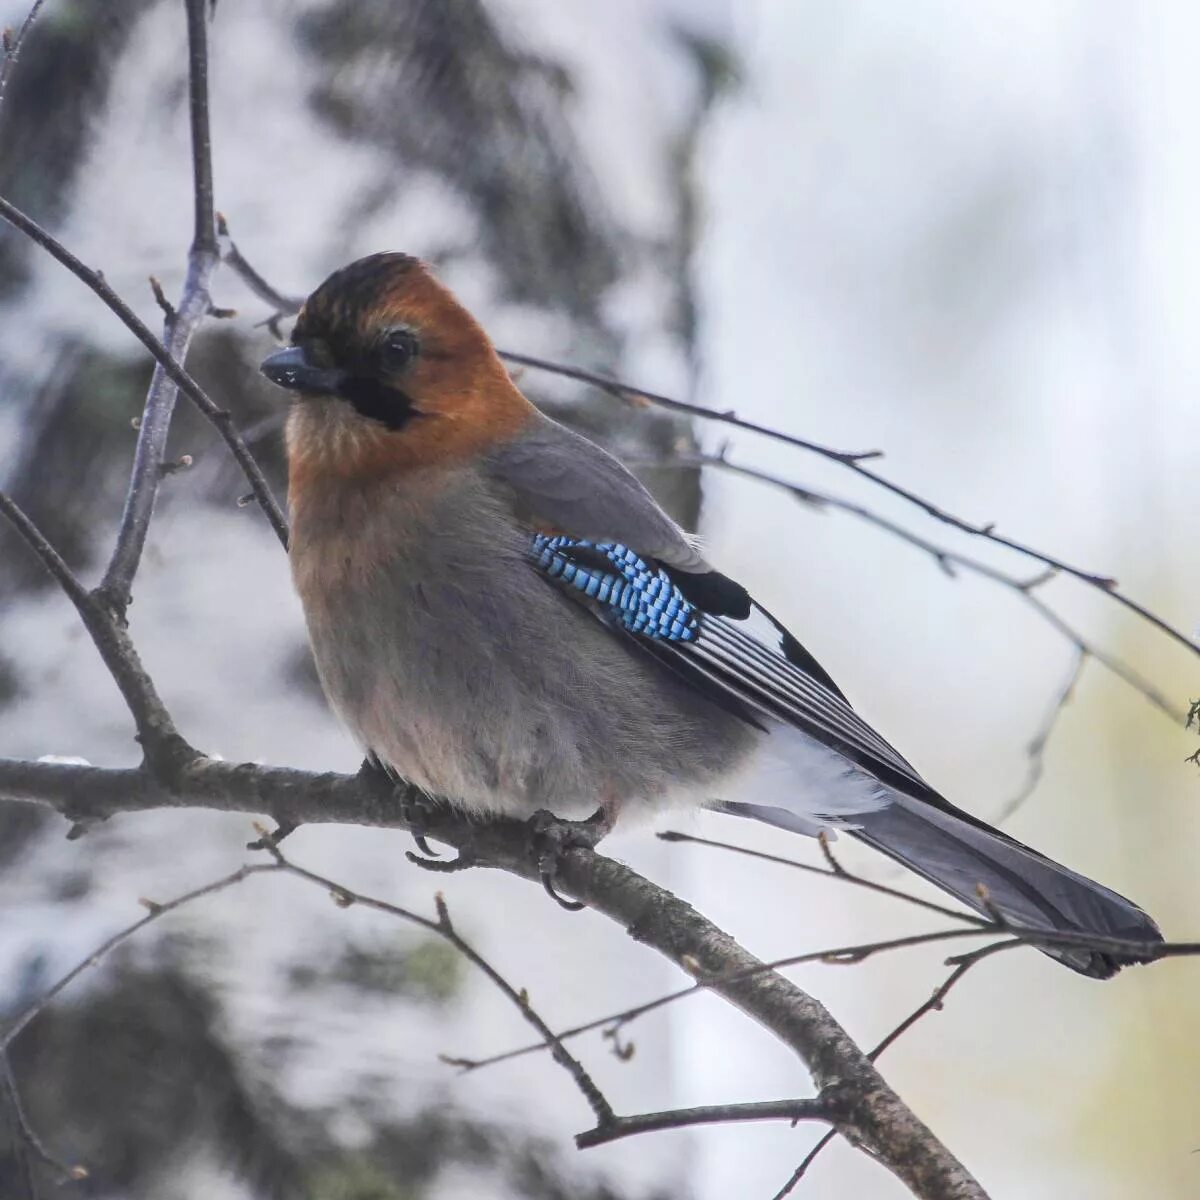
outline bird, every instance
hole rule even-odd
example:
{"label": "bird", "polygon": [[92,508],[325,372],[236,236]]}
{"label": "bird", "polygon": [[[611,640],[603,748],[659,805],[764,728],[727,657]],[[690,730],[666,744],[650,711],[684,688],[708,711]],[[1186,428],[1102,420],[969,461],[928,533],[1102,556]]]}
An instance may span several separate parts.
{"label": "bird", "polygon": [[1142,908],[947,802],[854,708],[814,656],[741,585],[710,564],[700,543],[666,513],[637,478],[607,450],[546,415],[521,393],[481,325],[418,257],[384,251],[333,272],[303,303],[287,345],[264,359],[260,371],[290,395],[286,427],[291,567],[321,684],[331,706],[367,754],[390,774],[470,815],[525,818],[547,813],[604,835],[620,817],[697,805],[808,836],[844,833],[889,856],[988,919],[1065,938],[1038,948],[1083,975],[1106,979],[1128,963],[1150,961],[1163,935]]}

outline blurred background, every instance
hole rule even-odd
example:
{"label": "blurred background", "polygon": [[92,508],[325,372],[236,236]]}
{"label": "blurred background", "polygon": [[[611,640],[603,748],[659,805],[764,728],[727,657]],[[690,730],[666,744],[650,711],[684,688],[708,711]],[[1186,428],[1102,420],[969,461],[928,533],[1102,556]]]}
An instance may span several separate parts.
{"label": "blurred background", "polygon": [[[1200,145],[1194,136],[1200,13],[1191,3],[801,2],[794,0],[220,0],[211,33],[216,198],[242,250],[279,288],[303,294],[344,261],[387,247],[429,258],[502,346],[593,367],[847,449],[886,448],[883,471],[961,514],[1102,573],[1191,635],[1200,621],[1200,564],[1188,535],[1200,496],[1193,428],[1200,369]],[[482,1056],[529,1040],[508,1003],[441,944],[285,879],[261,879],[162,920],[69,991],[22,1036],[14,1057],[34,1123],[59,1156],[93,1172],[61,1195],[164,1200],[448,1200],[455,1197],[768,1199],[783,1183],[819,1132],[773,1125],[667,1133],[577,1154],[570,1139],[591,1117],[552,1063],[529,1057],[460,1077],[437,1054]],[[971,575],[949,580],[930,557],[866,524],[726,474],[662,467],[645,475],[667,504],[806,642],[860,709],[952,800],[992,819],[1023,789],[1032,739],[1072,668],[1072,648],[1015,595]],[[881,1061],[886,1076],[997,1197],[1200,1195],[1200,961],[1171,961],[1098,985],[1023,951],[986,962]],[[0,113],[0,191],[49,226],[157,327],[148,274],[178,293],[191,224],[183,11],[175,0],[48,0]],[[186,737],[224,758],[352,771],[359,756],[322,705],[282,554],[210,430],[180,405],[172,446],[195,464],[166,481],[130,612],[132,633]],[[89,582],[98,576],[114,535],[150,364],[110,313],[48,257],[6,228],[0,232],[0,478]],[[1196,740],[1092,660],[1046,749],[1042,779],[1005,828],[1143,903],[1173,939],[1200,938]],[[246,858],[249,820],[195,811],[127,816],[70,843],[63,820],[26,806],[0,805],[0,1007],[12,1015],[141,909],[229,872]],[[440,885],[459,927],[560,1028],[678,987],[679,977],[601,917],[563,913],[527,884],[484,872],[434,880],[403,862],[406,834],[322,826],[293,835],[291,856],[358,889],[428,910]],[[129,718],[72,611],[9,532],[0,529],[0,755],[77,756],[105,766],[137,761]],[[930,927],[919,912],[794,872],[651,837],[665,820],[614,837],[609,850],[691,900],[760,956],[779,956]],[[577,1046],[619,1112],[805,1094],[806,1074],[778,1045],[719,1002],[704,996],[656,1013],[628,1031],[637,1053],[621,1063],[598,1035]],[[698,427],[532,372],[521,383],[537,402],[631,457],[714,451],[864,504],[934,540],[1025,576],[1034,567],[935,525],[830,464],[722,427]],[[278,408],[254,367],[273,344],[264,307],[225,269],[213,292],[239,316],[205,325],[189,363],[214,397],[235,411],[282,494]],[[795,973],[868,1046],[944,979],[944,947]],[[1038,593],[1183,708],[1200,693],[1196,660],[1095,592],[1059,579]],[[796,1193],[820,1198],[899,1197],[902,1188],[864,1157],[835,1142]],[[816,861],[815,847],[710,814],[684,827]],[[885,863],[845,851],[871,877],[920,889]],[[0,1196],[17,1188],[12,1150],[0,1143]],[[3,0],[0,21],[16,25],[27,6]]]}

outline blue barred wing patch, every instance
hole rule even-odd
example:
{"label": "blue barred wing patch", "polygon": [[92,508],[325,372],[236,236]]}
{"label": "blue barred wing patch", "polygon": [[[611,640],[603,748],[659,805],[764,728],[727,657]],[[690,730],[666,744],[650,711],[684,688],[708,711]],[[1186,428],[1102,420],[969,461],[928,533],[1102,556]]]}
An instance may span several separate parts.
{"label": "blue barred wing patch", "polygon": [[630,548],[616,542],[595,542],[563,536],[535,534],[530,550],[535,566],[543,573],[605,606],[615,621],[631,632],[650,638],[679,642],[691,642],[698,638],[699,614],[662,568],[650,565]]}

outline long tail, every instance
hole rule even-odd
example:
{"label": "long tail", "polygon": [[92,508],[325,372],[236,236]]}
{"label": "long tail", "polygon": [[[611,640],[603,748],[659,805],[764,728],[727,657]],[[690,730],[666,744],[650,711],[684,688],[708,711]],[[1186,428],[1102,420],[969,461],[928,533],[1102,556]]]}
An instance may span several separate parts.
{"label": "long tail", "polygon": [[[1109,889],[1057,863],[941,800],[942,808],[888,789],[890,804],[877,810],[857,814],[847,822],[846,832],[908,867],[982,915],[990,915],[977,890],[982,884],[992,905],[1012,924],[1055,932],[1101,936],[1148,944],[1163,940],[1156,923],[1135,904]],[[1084,975],[1104,980],[1125,965],[1148,961],[1154,956],[1078,948],[1046,948],[1044,952]],[[811,822],[800,822],[786,810],[755,805],[723,804],[722,810],[811,834]]]}

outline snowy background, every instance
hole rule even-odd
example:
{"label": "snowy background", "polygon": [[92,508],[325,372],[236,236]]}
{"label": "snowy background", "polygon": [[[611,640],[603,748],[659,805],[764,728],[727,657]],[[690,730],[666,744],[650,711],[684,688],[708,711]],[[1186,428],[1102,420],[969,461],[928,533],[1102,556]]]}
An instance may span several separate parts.
{"label": "snowy background", "polygon": [[[887,450],[879,469],[957,512],[1102,573],[1189,633],[1200,623],[1200,565],[1188,539],[1200,492],[1193,447],[1200,302],[1200,148],[1194,136],[1200,15],[1190,4],[683,2],[220,0],[211,34],[216,197],[245,253],[280,287],[301,293],[353,256],[389,247],[429,257],[502,345],[596,367],[842,448]],[[38,1126],[62,1156],[94,1168],[78,1196],[187,1198],[771,1197],[817,1135],[781,1124],[663,1134],[576,1155],[569,1138],[590,1116],[553,1064],[530,1058],[457,1077],[436,1053],[478,1056],[527,1041],[526,1027],[486,982],[407,929],[281,879],[268,878],[166,919],[66,995],[20,1042],[17,1062]],[[1200,963],[1178,960],[1098,986],[1030,951],[985,963],[882,1060],[885,1075],[997,1196],[1183,1196],[1199,1193]],[[970,576],[948,581],[928,556],[842,514],[813,511],[744,478],[663,470],[648,477],[723,565],[798,633],[861,709],[951,799],[988,818],[1022,787],[1028,742],[1070,668],[1071,649],[1013,594]],[[157,326],[147,274],[177,292],[191,226],[181,5],[163,0],[49,0],[0,114],[0,190],[53,229]],[[208,430],[181,408],[174,446],[197,464],[167,481],[131,609],[132,632],[185,736],[223,757],[352,771],[358,758],[317,694],[283,558]],[[125,332],[77,282],[6,229],[0,236],[0,475],[90,582],[109,552],[148,368]],[[1092,661],[1050,745],[1040,786],[1006,828],[1143,903],[1173,938],[1200,938],[1194,740]],[[63,823],[11,805],[0,811],[0,1004],[11,1013],[138,912],[137,897],[168,898],[240,864],[249,822],[195,811],[129,816],[71,843]],[[563,913],[527,884],[481,872],[434,881],[403,862],[404,834],[324,827],[294,834],[291,856],[356,888],[428,910],[440,885],[460,928],[561,1027],[678,987],[678,976],[601,917]],[[70,609],[7,535],[0,542],[0,755],[74,754],[105,765],[136,762],[127,714]],[[927,927],[918,914],[826,882],[695,847],[667,847],[643,829],[614,837],[610,851],[684,895],[761,956],[792,954]],[[620,1064],[597,1036],[579,1048],[619,1111],[805,1094],[807,1077],[778,1045],[714,999],[700,997],[634,1025],[635,1058]],[[1021,574],[1031,567],[938,527],[828,463],[718,427],[695,429],[529,373],[530,395],[627,453],[699,445],[870,506],[927,536]],[[239,414],[278,481],[279,444],[271,394],[252,368],[272,345],[262,306],[227,272],[214,290],[240,317],[205,327],[191,361],[201,379]],[[941,949],[844,968],[813,966],[796,972],[865,1046],[874,1043],[944,977]],[[1057,580],[1042,595],[1184,708],[1200,691],[1195,660],[1094,592]],[[797,1193],[817,1197],[901,1196],[901,1188],[860,1154],[833,1144]],[[688,828],[816,860],[812,847],[708,816]],[[898,884],[898,872],[864,855],[853,863]]]}

